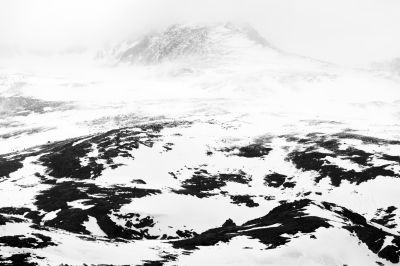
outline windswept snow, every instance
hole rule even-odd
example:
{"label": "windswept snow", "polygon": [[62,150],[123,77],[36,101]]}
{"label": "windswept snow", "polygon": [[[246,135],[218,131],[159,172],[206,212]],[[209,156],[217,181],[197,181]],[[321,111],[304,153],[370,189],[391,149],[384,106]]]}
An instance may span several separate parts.
{"label": "windswept snow", "polygon": [[58,55],[46,63],[27,62],[23,69],[0,68],[0,263],[32,262],[41,265],[126,265],[369,265],[392,265],[400,260],[400,201],[398,195],[400,180],[400,94],[398,81],[386,78],[378,73],[346,68],[286,53],[274,47],[250,27],[231,23],[174,25],[165,30],[122,43],[109,50],[99,51],[96,61],[83,59],[78,62]]}

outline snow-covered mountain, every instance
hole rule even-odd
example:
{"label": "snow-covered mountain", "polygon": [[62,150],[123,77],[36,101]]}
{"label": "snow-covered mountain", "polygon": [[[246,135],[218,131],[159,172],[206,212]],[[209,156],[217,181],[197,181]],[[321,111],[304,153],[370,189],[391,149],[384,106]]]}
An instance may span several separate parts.
{"label": "snow-covered mountain", "polygon": [[100,58],[105,57],[112,58],[118,62],[143,63],[151,64],[158,63],[168,60],[181,59],[187,57],[195,57],[202,60],[209,59],[231,54],[235,52],[241,52],[242,48],[249,49],[257,49],[257,46],[268,48],[272,50],[277,50],[261,36],[250,26],[246,24],[222,23],[216,23],[214,24],[179,24],[173,25],[162,31],[150,34],[134,40],[121,43],[110,49],[99,52],[98,57]]}
{"label": "snow-covered mountain", "polygon": [[0,69],[0,264],[9,265],[359,265],[396,265],[400,259],[400,200],[398,196],[400,181],[400,95],[396,81],[371,72],[349,69],[283,52],[273,46],[248,25],[229,23],[175,25],[132,41],[126,41],[98,54],[103,64],[84,65],[75,58],[50,67],[47,61],[35,63],[34,71]]}

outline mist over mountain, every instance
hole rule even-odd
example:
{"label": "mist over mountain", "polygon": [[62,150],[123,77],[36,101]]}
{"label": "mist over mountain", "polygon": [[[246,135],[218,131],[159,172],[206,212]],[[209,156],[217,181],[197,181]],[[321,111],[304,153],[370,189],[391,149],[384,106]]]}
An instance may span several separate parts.
{"label": "mist over mountain", "polygon": [[[326,24],[325,16],[344,20],[332,20],[334,27],[341,25],[352,26],[353,17],[365,19],[340,7],[354,8],[351,1],[341,5],[310,0],[302,2],[271,1],[236,4],[232,1],[202,1],[193,6],[194,0],[169,0],[145,3],[118,0],[104,4],[103,0],[62,2],[61,6],[48,0],[41,11],[31,2],[27,7],[27,18],[17,16],[20,9],[9,8],[11,18],[0,17],[0,21],[14,21],[16,30],[5,35],[23,47],[3,51],[7,56],[0,61],[0,264],[37,266],[62,265],[246,265],[356,266],[398,265],[400,261],[400,117],[400,80],[393,77],[399,62],[386,62],[374,69],[349,67],[314,58],[311,53],[298,54],[277,40],[279,36],[293,40],[292,47],[302,45],[301,37],[312,47],[330,52],[328,58],[333,58],[338,48],[342,57],[352,44],[347,38],[336,36]],[[215,22],[212,16],[235,13],[227,8],[237,9],[239,15],[247,12],[249,24],[220,19],[229,22]],[[313,42],[327,36],[339,39],[325,46]],[[177,22],[182,17],[189,17],[195,13],[204,18]],[[313,6],[307,17],[297,12]],[[371,1],[356,9],[364,14]],[[156,18],[154,28],[145,16]],[[73,23],[72,32],[64,31]],[[268,31],[269,24],[277,29]],[[305,25],[312,28],[300,30]]]}
{"label": "mist over mountain", "polygon": [[400,58],[395,58],[391,60],[387,60],[376,62],[375,62],[371,65],[372,69],[379,71],[386,72],[395,76],[400,77]]}
{"label": "mist over mountain", "polygon": [[249,24],[228,23],[198,24],[176,24],[169,27],[163,31],[146,35],[136,40],[123,42],[108,50],[99,52],[98,58],[106,57],[113,58],[118,62],[141,63],[159,63],[168,60],[179,59],[185,57],[197,57],[200,59],[209,59],[240,52],[241,49],[257,49],[261,47],[276,51],[276,49],[253,28]]}

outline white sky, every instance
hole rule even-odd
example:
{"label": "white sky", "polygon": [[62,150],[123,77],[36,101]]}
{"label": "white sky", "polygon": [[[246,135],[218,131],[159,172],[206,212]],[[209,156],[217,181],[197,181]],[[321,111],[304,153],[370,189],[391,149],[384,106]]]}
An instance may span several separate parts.
{"label": "white sky", "polygon": [[130,0],[0,0],[0,48],[5,54],[11,48],[51,51],[67,48],[71,46],[89,46],[102,44],[106,41],[120,39],[138,32],[145,32],[155,27],[164,26],[180,21],[192,21],[239,20],[249,22],[269,41],[281,49],[303,55],[348,65],[357,65],[376,60],[400,57],[400,0]]}

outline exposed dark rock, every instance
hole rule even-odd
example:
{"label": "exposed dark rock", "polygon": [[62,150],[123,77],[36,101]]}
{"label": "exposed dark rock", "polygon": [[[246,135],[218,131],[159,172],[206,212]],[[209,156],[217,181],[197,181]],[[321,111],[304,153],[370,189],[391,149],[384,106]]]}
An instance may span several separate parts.
{"label": "exposed dark rock", "polygon": [[23,219],[15,217],[11,217],[2,215],[0,213],[0,225],[5,225],[7,223],[16,223],[23,222]]}
{"label": "exposed dark rock", "polygon": [[268,154],[272,149],[270,148],[264,147],[263,145],[259,144],[252,144],[247,146],[241,147],[239,147],[239,153],[236,155],[239,156],[252,158],[250,157],[261,157]]}
{"label": "exposed dark rock", "polygon": [[223,227],[228,227],[237,226],[232,219],[227,219],[222,226]]}
{"label": "exposed dark rock", "polygon": [[395,156],[384,154],[381,157],[381,159],[389,161],[392,161],[397,163],[400,164],[400,156]]}
{"label": "exposed dark rock", "polygon": [[141,179],[135,179],[131,181],[132,183],[141,184],[146,184],[146,182]]}
{"label": "exposed dark rock", "polygon": [[394,217],[396,216],[393,212],[398,209],[397,208],[393,206],[389,206],[388,208],[384,209],[378,209],[375,216],[371,221],[382,225],[388,228],[394,228],[397,226],[395,222]]}
{"label": "exposed dark rock", "polygon": [[394,263],[399,263],[399,247],[394,245],[389,245],[385,247],[378,253],[379,258],[380,257],[386,259],[391,262]]}
{"label": "exposed dark rock", "polygon": [[[343,138],[348,135],[337,134],[332,136],[322,135],[319,133],[307,134],[307,138],[297,140],[297,142],[306,145],[305,148],[296,150],[289,153],[287,159],[293,162],[297,168],[307,171],[317,171],[319,174],[315,181],[318,182],[324,178],[330,178],[331,182],[333,186],[339,186],[343,180],[358,184],[374,179],[378,176],[383,176],[398,177],[398,175],[391,170],[385,168],[389,165],[374,166],[370,163],[370,159],[375,155],[353,147],[348,147],[345,149],[340,149],[340,138]],[[365,168],[360,171],[350,170],[344,169],[336,165],[330,163],[327,159],[327,157],[339,158],[349,160]],[[371,142],[375,143],[375,141],[386,143],[382,140],[378,140],[365,138],[365,142]],[[318,150],[322,147],[330,152],[322,152]],[[349,135],[355,138],[357,135]]]}
{"label": "exposed dark rock", "polygon": [[56,245],[54,242],[52,242],[50,237],[45,236],[41,234],[34,234],[32,235],[36,237],[28,237],[21,235],[8,236],[4,236],[0,237],[0,244],[5,245],[9,247],[24,248],[44,248],[44,247]]}
{"label": "exposed dark rock", "polygon": [[172,150],[172,146],[175,144],[171,143],[166,143],[163,147],[165,151],[169,151]]}
{"label": "exposed dark rock", "polygon": [[247,175],[246,173],[241,170],[239,170],[238,173],[223,173],[219,174],[219,179],[225,182],[232,182],[244,184],[248,184],[251,180],[251,176]]}
{"label": "exposed dark rock", "polygon": [[[83,225],[83,222],[88,221],[89,216],[95,217],[100,228],[111,238],[139,239],[147,236],[145,227],[151,227],[154,223],[149,217],[131,226],[137,226],[136,230],[119,226],[113,222],[109,216],[112,211],[118,211],[122,205],[130,203],[133,198],[139,198],[159,193],[159,190],[145,189],[115,186],[108,188],[98,187],[93,184],[82,183],[69,181],[57,184],[49,189],[41,192],[36,198],[35,205],[41,210],[48,212],[59,210],[56,217],[50,220],[45,221],[44,225],[62,229],[77,233],[90,234]],[[92,207],[84,210],[70,207],[67,203],[76,200],[85,200],[85,204]],[[39,217],[31,216],[34,222],[39,223],[43,217]]]}
{"label": "exposed dark rock", "polygon": [[144,263],[139,266],[161,266],[168,262],[176,261],[177,257],[178,256],[174,254],[170,254],[166,252],[163,252],[165,253],[161,255],[161,259],[159,260],[150,261],[148,260],[144,261]]}
{"label": "exposed dark rock", "polygon": [[187,238],[192,237],[197,235],[198,234],[192,231],[186,230],[177,230],[176,233],[179,237],[183,238]]}
{"label": "exposed dark rock", "polygon": [[2,177],[9,177],[9,174],[14,172],[23,167],[23,166],[22,162],[21,164],[22,158],[18,158],[9,159],[0,157],[0,181]]}
{"label": "exposed dark rock", "polygon": [[264,177],[265,185],[273,187],[278,188],[282,186],[284,188],[291,188],[295,187],[295,182],[287,181],[287,176],[276,173],[271,173],[273,174],[269,174]]}
{"label": "exposed dark rock", "polygon": [[315,152],[302,152],[297,151],[290,153],[288,158],[295,164],[297,168],[307,171],[311,171],[312,170],[318,172],[319,174],[315,181],[318,182],[324,178],[330,178],[331,182],[333,186],[339,186],[343,180],[358,184],[374,179],[378,176],[384,176],[399,177],[394,172],[385,168],[386,166],[382,166],[370,167],[365,169],[360,172],[357,172],[353,170],[346,170],[335,165],[330,164],[324,158],[332,155],[323,153]]}
{"label": "exposed dark rock", "polygon": [[244,204],[248,207],[255,207],[259,206],[259,204],[253,201],[251,196],[247,195],[232,195],[231,198],[233,203],[238,205],[243,204]]}
{"label": "exposed dark rock", "polygon": [[188,195],[192,195],[200,198],[207,197],[208,197],[214,194],[214,193],[210,192],[216,189],[219,189],[227,184],[224,181],[220,180],[215,176],[198,175],[194,175],[190,179],[182,181],[182,188],[184,189],[179,190],[175,190],[175,193]]}
{"label": "exposed dark rock", "polygon": [[4,207],[0,208],[0,213],[14,215],[22,215],[26,213],[32,211],[28,208],[24,207],[18,207],[20,208],[14,207]]}
{"label": "exposed dark rock", "polygon": [[178,179],[177,178],[176,174],[172,172],[168,172],[169,176],[170,174],[174,179]]}
{"label": "exposed dark rock", "polygon": [[215,175],[210,174],[207,170],[203,169],[197,169],[191,178],[183,181],[182,184],[182,189],[178,190],[174,190],[175,193],[187,195],[192,195],[200,198],[207,197],[217,194],[222,193],[221,191],[216,192],[213,190],[219,190],[223,187],[226,186],[227,182],[233,182],[243,184],[248,184],[251,180],[251,176],[249,176],[241,170],[236,173],[222,173]]}
{"label": "exposed dark rock", "polygon": [[0,261],[2,265],[7,266],[36,266],[39,264],[32,262],[30,262],[29,259],[31,258],[31,254],[29,253],[17,253],[19,254],[14,254],[8,257],[4,257],[0,256]]}
{"label": "exposed dark rock", "polygon": [[237,156],[250,158],[261,157],[268,155],[272,148],[266,147],[262,144],[258,143],[253,143],[255,144],[250,144],[246,146],[242,146],[240,147],[236,146],[223,148],[224,149],[220,149],[220,151],[227,152]]}

